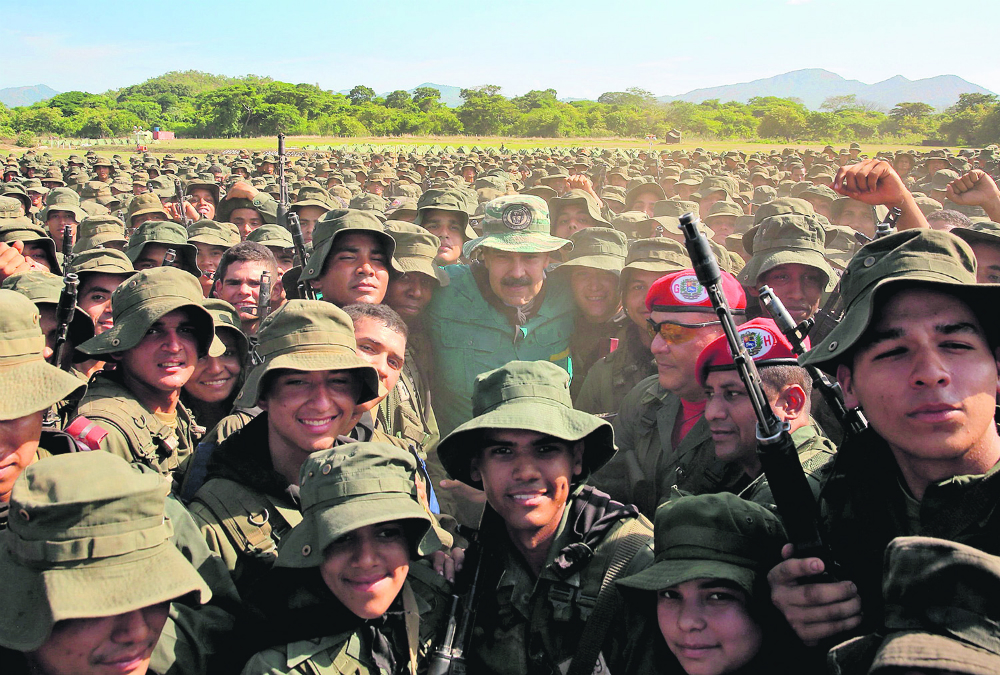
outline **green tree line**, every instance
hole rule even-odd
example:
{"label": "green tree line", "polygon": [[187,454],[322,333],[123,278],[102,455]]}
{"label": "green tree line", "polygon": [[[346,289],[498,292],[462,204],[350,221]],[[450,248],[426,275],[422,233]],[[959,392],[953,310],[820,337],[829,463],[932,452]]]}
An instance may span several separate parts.
{"label": "green tree line", "polygon": [[127,136],[135,126],[172,130],[180,137],[249,137],[275,134],[340,136],[469,135],[537,137],[643,137],[650,133],[662,138],[672,129],[703,138],[744,140],[815,141],[893,140],[915,142],[930,138],[942,138],[950,144],[982,145],[1000,141],[1000,102],[995,95],[963,93],[957,103],[941,113],[923,102],[904,102],[885,112],[853,96],[829,97],[817,112],[793,98],[757,97],[746,103],[709,100],[700,103],[658,102],[650,92],[637,88],[602,94],[597,101],[560,102],[554,89],[534,90],[517,97],[504,97],[499,86],[487,85],[461,90],[462,105],[452,109],[442,103],[439,90],[423,86],[412,93],[400,89],[379,97],[372,88],[358,84],[345,96],[308,83],[292,84],[254,75],[232,78],[194,71],[168,73],[140,84],[98,94],[66,92],[34,105],[9,109],[0,106],[0,136],[47,135],[94,138]]}

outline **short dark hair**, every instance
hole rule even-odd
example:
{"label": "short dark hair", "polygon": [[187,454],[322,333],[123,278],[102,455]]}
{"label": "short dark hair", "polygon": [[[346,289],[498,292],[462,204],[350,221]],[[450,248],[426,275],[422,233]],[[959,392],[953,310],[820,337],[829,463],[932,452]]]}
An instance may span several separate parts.
{"label": "short dark hair", "polygon": [[769,396],[773,396],[780,392],[783,387],[795,384],[801,386],[806,395],[805,410],[810,409],[811,399],[812,379],[806,369],[800,366],[788,364],[780,364],[776,365],[765,365],[758,369],[763,387]]}
{"label": "short dark hair", "polygon": [[933,222],[939,222],[948,224],[954,227],[962,227],[966,228],[971,227],[972,221],[966,216],[958,211],[950,209],[943,209],[930,213],[924,217],[930,225]]}
{"label": "short dark hair", "polygon": [[396,311],[387,305],[368,303],[355,303],[342,308],[355,323],[363,318],[372,319],[408,339],[408,328],[405,322]]}
{"label": "short dark hair", "polygon": [[213,278],[214,282],[224,279],[229,266],[236,262],[254,262],[259,261],[265,263],[273,280],[277,280],[278,274],[277,262],[274,255],[269,248],[259,243],[250,241],[242,241],[226,250],[221,259]]}

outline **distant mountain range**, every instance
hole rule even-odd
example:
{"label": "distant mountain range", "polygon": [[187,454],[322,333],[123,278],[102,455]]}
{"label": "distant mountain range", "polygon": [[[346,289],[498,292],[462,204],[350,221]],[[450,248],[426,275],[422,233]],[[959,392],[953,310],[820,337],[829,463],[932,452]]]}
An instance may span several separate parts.
{"label": "distant mountain range", "polygon": [[60,93],[44,84],[39,84],[32,86],[11,87],[0,89],[0,103],[8,107],[27,106],[31,105],[37,102],[46,100]]}
{"label": "distant mountain range", "polygon": [[660,96],[659,101],[681,100],[697,103],[716,98],[722,102],[737,101],[745,103],[751,98],[760,96],[797,97],[810,109],[817,110],[828,97],[854,94],[860,101],[870,102],[887,111],[900,102],[923,102],[941,110],[954,104],[962,93],[994,93],[955,75],[944,75],[912,81],[899,75],[871,85],[855,80],[849,80],[825,69],[802,69],[767,78],[744,83],[697,89],[677,96]]}

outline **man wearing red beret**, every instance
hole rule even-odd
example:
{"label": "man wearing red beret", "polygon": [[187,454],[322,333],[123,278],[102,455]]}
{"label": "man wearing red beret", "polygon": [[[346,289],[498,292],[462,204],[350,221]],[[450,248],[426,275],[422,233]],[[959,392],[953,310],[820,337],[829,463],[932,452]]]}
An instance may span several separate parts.
{"label": "man wearing red beret", "polygon": [[[818,433],[809,415],[810,407],[811,378],[806,370],[798,365],[790,343],[771,319],[758,318],[738,327],[739,335],[757,367],[768,403],[778,418],[787,423],[811,489],[817,500],[823,476],[831,469],[836,449],[831,441]],[[739,494],[742,498],[767,506],[773,506],[773,498],[757,454],[756,417],[743,383],[738,374],[725,336],[721,336],[709,344],[697,358],[696,374],[706,393],[705,415],[718,459],[738,464],[752,483]]]}
{"label": "man wearing red beret", "polygon": [[[650,288],[646,296],[649,330],[653,338],[651,349],[657,368],[657,375],[644,379],[626,396],[614,421],[615,436],[620,452],[592,477],[591,483],[621,501],[637,505],[642,513],[652,519],[658,504],[668,499],[674,486],[688,493],[697,494],[741,490],[749,481],[740,466],[716,458],[708,425],[704,418],[705,390],[698,381],[695,369],[697,357],[705,347],[723,332],[707,294],[692,270],[687,269],[661,277]],[[723,291],[735,315],[745,314],[746,298],[739,283],[730,273],[722,272]]]}

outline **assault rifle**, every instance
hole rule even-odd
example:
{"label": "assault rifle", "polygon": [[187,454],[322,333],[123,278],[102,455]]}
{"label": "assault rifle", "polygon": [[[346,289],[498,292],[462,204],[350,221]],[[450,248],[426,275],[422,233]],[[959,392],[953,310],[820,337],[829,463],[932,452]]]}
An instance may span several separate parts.
{"label": "assault rifle", "polygon": [[256,312],[259,328],[261,322],[266,318],[270,311],[271,303],[272,287],[269,272],[263,271],[261,274],[258,292],[258,298]]}
{"label": "assault rifle", "polygon": [[[816,366],[804,366],[812,380],[813,387],[817,388],[837,418],[845,432],[849,434],[858,434],[864,431],[869,424],[860,408],[848,409],[845,405],[841,388],[838,382],[831,381],[827,375]],[[814,322],[814,318],[809,318],[799,324],[795,323],[781,301],[769,286],[765,285],[758,290],[761,303],[767,310],[779,329],[791,343],[792,351],[799,357],[806,351],[803,345],[805,338]]]}
{"label": "assault rifle", "polygon": [[[292,236],[294,251],[293,261],[294,265],[304,272],[307,259],[307,254],[302,231],[298,215],[293,212],[287,214],[286,219],[287,221],[286,226]],[[299,280],[297,284],[298,297],[301,299],[316,299],[316,295],[314,290],[308,282]]]}
{"label": "assault rifle", "polygon": [[[814,329],[811,338],[814,342],[819,342],[827,336],[839,323],[843,316],[844,310],[839,283],[827,300],[823,307],[817,311]],[[874,238],[870,238],[860,233],[855,234],[860,243],[866,244],[878,239],[896,233],[895,225],[901,214],[901,209],[894,207],[889,212],[881,223],[877,224]]]}
{"label": "assault rifle", "polygon": [[680,227],[684,233],[686,247],[697,277],[708,296],[721,324],[739,376],[745,387],[757,421],[757,453],[772,492],[773,497],[797,557],[818,557],[824,560],[828,570],[833,569],[832,558],[822,540],[818,525],[818,508],[798,457],[787,423],[778,419],[771,408],[762,386],[762,382],[753,360],[741,338],[723,290],[720,268],[705,236],[698,228],[698,219],[689,213],[680,217]]}
{"label": "assault rifle", "polygon": [[56,310],[56,318],[57,328],[54,349],[54,365],[68,371],[71,365],[66,357],[68,346],[68,337],[69,327],[75,315],[79,284],[78,275],[72,272],[67,272],[64,276],[64,283]]}
{"label": "assault rifle", "polygon": [[184,206],[185,206],[185,199],[181,182],[178,178],[174,180],[176,206],[181,223],[187,228],[192,224],[191,218],[187,216]]}
{"label": "assault rifle", "polygon": [[62,241],[63,263],[63,269],[69,268],[74,256],[73,249],[75,245],[75,230],[76,225],[72,224],[67,224],[63,226]]}
{"label": "assault rifle", "polygon": [[465,561],[462,572],[456,580],[456,591],[461,588],[462,592],[453,594],[444,634],[429,659],[427,675],[465,675],[466,669],[465,654],[468,650],[473,630],[478,602],[478,593],[479,578],[483,561],[482,548],[477,536],[463,529],[460,533],[469,540],[470,544],[466,551]]}

